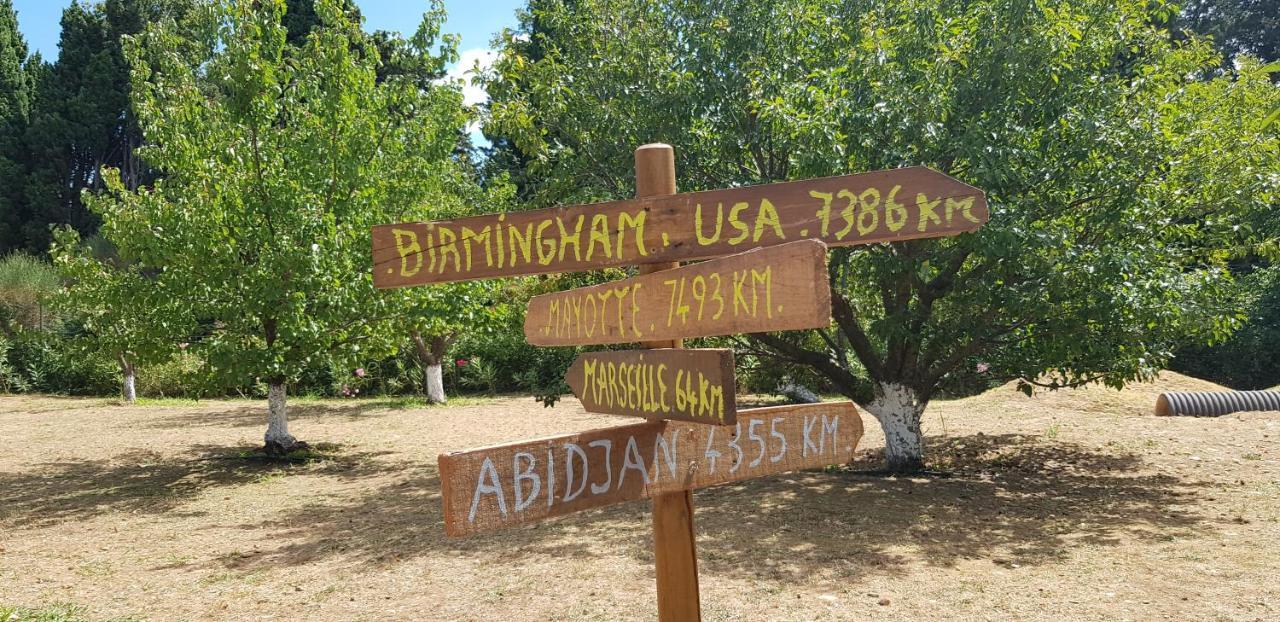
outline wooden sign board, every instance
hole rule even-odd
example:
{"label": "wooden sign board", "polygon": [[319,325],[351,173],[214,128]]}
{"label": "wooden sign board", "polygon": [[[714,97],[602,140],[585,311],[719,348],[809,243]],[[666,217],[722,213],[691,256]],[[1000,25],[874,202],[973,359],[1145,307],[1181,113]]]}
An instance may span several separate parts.
{"label": "wooden sign board", "polygon": [[825,245],[817,240],[803,240],[600,285],[536,296],[528,302],[524,331],[529,344],[542,346],[610,344],[828,327],[832,318]]}
{"label": "wooden sign board", "polygon": [[590,412],[733,426],[736,422],[736,386],[732,351],[725,349],[655,349],[647,350],[592,352],[580,354],[566,373],[565,379],[586,410]]}
{"label": "wooden sign board", "polygon": [[831,247],[954,235],[979,228],[989,217],[983,191],[922,166],[826,178],[472,217],[443,221],[380,225],[371,229],[375,286],[385,288],[497,277],[580,271],[608,267],[712,258],[804,239],[820,239]]}
{"label": "wooden sign board", "polygon": [[440,455],[439,462],[446,532],[453,537],[539,520],[601,506],[650,497],[661,493],[698,488],[849,461],[862,435],[861,417],[851,402],[837,402],[741,410],[735,427],[726,427],[667,421],[637,424]]}

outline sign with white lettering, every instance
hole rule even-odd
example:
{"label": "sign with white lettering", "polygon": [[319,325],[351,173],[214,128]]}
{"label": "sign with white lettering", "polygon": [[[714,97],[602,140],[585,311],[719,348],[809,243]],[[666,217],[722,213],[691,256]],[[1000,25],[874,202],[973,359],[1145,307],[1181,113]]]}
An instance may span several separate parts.
{"label": "sign with white lettering", "polygon": [[580,354],[566,373],[565,380],[588,412],[678,420],[719,425],[733,425],[736,421],[734,359],[732,351],[725,349],[655,349],[644,350],[589,352]]}
{"label": "sign with white lettering", "polygon": [[735,426],[717,426],[667,421],[643,423],[440,455],[439,462],[446,532],[452,536],[465,535],[675,491],[692,489],[850,461],[863,432],[859,413],[851,402],[838,402],[761,408],[739,411]]}
{"label": "sign with white lettering", "polygon": [[831,247],[948,236],[978,229],[989,217],[983,191],[923,166],[816,179],[462,218],[452,220],[381,225],[372,228],[373,275],[375,287],[386,288],[498,277],[578,271],[608,267],[712,258],[804,239],[819,239]]}
{"label": "sign with white lettering", "polygon": [[537,296],[529,300],[524,329],[529,344],[543,346],[610,344],[761,332],[822,328],[831,325],[831,305],[824,243],[814,240],[803,240],[604,284]]}

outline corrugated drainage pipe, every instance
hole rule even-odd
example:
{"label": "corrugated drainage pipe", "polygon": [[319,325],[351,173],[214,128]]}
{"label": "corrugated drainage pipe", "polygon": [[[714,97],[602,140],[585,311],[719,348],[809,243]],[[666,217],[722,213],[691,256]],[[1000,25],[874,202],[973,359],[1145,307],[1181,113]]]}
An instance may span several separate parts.
{"label": "corrugated drainage pipe", "polygon": [[1219,416],[1237,412],[1256,411],[1280,411],[1280,391],[1225,391],[1221,392],[1174,392],[1159,394],[1154,413],[1159,416]]}

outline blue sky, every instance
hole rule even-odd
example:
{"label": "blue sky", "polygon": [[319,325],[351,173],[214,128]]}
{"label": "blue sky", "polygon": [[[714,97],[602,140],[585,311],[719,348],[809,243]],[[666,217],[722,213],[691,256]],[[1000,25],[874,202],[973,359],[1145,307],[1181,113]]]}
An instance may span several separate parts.
{"label": "blue sky", "polygon": [[[525,3],[520,0],[446,0],[445,5],[449,15],[444,31],[461,35],[460,51],[473,51],[487,49],[493,35],[505,27],[515,27],[515,10]],[[14,0],[20,29],[32,50],[39,50],[47,61],[56,58],[61,11],[71,3],[66,0]],[[427,6],[427,2],[411,2],[388,0],[355,0],[366,19],[366,29],[398,31],[407,35],[415,31]]]}

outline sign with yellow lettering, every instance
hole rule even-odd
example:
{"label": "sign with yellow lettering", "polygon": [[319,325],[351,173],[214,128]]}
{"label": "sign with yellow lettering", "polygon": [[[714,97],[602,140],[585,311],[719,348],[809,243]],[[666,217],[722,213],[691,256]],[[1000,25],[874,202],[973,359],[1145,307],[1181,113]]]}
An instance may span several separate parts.
{"label": "sign with yellow lettering", "polygon": [[675,491],[686,490],[850,461],[863,432],[860,416],[852,402],[839,402],[760,408],[740,411],[735,426],[715,426],[681,422],[650,422],[439,455],[439,465],[446,532],[452,536],[465,535]]}
{"label": "sign with yellow lettering", "polygon": [[594,286],[537,296],[529,300],[524,328],[528,343],[540,346],[595,345],[828,327],[832,318],[825,243],[815,240],[804,240]]}
{"label": "sign with yellow lettering", "polygon": [[736,421],[734,362],[732,351],[725,349],[656,349],[644,350],[589,352],[580,354],[566,373],[565,380],[588,412],[688,421],[718,425],[733,425]]}
{"label": "sign with yellow lettering", "polygon": [[443,221],[374,226],[373,231],[374,284],[381,288],[522,275],[580,271],[607,267],[712,258],[804,239],[817,239],[834,246],[948,236],[978,229],[989,217],[983,191],[922,166],[826,178],[472,217]]}

